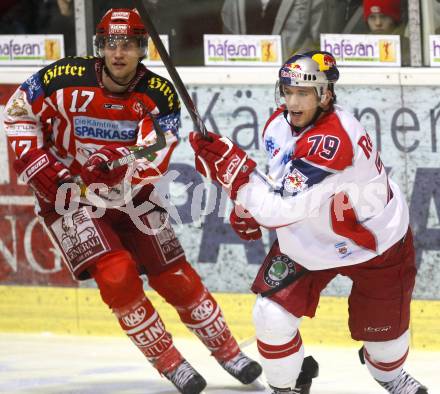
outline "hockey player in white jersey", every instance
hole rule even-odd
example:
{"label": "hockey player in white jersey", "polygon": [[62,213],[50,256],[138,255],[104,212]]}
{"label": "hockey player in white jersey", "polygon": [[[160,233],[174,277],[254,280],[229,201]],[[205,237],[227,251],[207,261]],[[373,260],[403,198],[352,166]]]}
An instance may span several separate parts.
{"label": "hockey player in white jersey", "polygon": [[[274,393],[309,393],[312,379],[317,373],[317,366],[313,364],[311,373],[303,368],[304,348],[299,329],[302,316],[314,317],[321,292],[334,277],[342,274],[354,281],[349,298],[349,326],[352,338],[364,342],[359,356],[374,379],[391,394],[425,394],[428,389],[413,378],[402,368],[408,354],[410,303],[416,275],[415,256],[407,205],[397,185],[390,180],[372,140],[354,116],[335,104],[334,84],[340,76],[332,54],[320,50],[293,55],[280,69],[277,87],[278,96],[283,102],[267,122],[263,132],[263,140],[268,159],[268,173],[263,175],[256,167],[255,162],[229,140],[210,132],[211,141],[193,132],[190,139],[195,153],[198,171],[220,183],[235,202],[236,208],[231,214],[231,225],[245,240],[261,237],[260,226],[277,230],[277,238],[256,277],[251,290],[258,294],[253,313],[259,353],[267,379]],[[246,216],[236,211],[246,210]]]}

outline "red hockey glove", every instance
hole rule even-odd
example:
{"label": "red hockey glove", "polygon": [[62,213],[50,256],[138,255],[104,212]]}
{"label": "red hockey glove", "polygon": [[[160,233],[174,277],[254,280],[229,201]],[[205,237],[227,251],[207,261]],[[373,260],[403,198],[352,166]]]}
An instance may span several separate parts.
{"label": "red hockey glove", "polygon": [[103,183],[109,187],[119,184],[123,179],[127,170],[127,165],[118,167],[111,170],[103,164],[120,158],[130,153],[127,148],[114,145],[108,145],[93,153],[84,164],[81,171],[81,177],[84,183],[88,186],[93,183]]}
{"label": "red hockey glove", "polygon": [[190,132],[190,142],[195,154],[195,164],[196,170],[206,177],[214,179],[229,191],[231,199],[235,200],[238,191],[241,186],[249,181],[249,176],[255,168],[256,164],[253,160],[249,158],[245,152],[235,145],[229,139],[210,132],[208,134],[211,140],[205,139],[199,132]]}
{"label": "red hockey glove", "polygon": [[239,237],[244,240],[256,240],[261,238],[262,234],[260,226],[248,211],[240,206],[236,205],[231,212],[230,216],[230,220],[231,226]]}
{"label": "red hockey glove", "polygon": [[26,183],[31,187],[35,194],[47,202],[51,203],[55,202],[58,188],[61,184],[72,181],[72,175],[65,165],[57,160],[50,152],[38,148],[31,151],[21,158],[16,160],[13,164],[15,170],[23,180]]}

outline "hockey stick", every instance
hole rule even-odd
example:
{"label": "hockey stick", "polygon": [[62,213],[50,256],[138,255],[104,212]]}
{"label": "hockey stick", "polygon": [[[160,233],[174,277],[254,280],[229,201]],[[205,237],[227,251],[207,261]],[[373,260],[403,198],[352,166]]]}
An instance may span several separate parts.
{"label": "hockey stick", "polygon": [[164,132],[153,115],[149,113],[153,123],[154,129],[156,132],[157,140],[155,144],[144,147],[140,146],[135,146],[127,147],[131,152],[131,153],[118,159],[108,162],[102,163],[101,170],[108,171],[131,163],[138,159],[145,158],[150,161],[153,161],[156,156],[154,153],[166,147],[166,138]]}
{"label": "hockey stick", "polygon": [[160,57],[166,68],[178,92],[180,97],[192,120],[195,126],[196,131],[200,132],[205,137],[209,136],[206,127],[196,107],[170,58],[144,5],[142,0],[134,0],[135,6],[139,12],[145,24],[149,34],[156,48],[159,53]]}

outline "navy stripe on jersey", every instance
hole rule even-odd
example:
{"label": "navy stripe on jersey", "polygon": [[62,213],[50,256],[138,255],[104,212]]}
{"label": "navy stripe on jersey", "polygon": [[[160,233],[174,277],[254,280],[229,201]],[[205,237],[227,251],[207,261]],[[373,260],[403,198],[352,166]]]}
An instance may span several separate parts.
{"label": "navy stripe on jersey", "polygon": [[300,159],[291,161],[290,166],[289,173],[286,174],[283,179],[281,189],[278,191],[284,196],[294,196],[310,187],[323,181],[327,176],[332,175],[332,173],[324,170],[324,169],[317,167]]}
{"label": "navy stripe on jersey", "polygon": [[37,73],[29,77],[26,81],[22,83],[21,88],[26,94],[28,102],[31,104],[40,96],[44,95],[44,92],[41,79],[39,74]]}
{"label": "navy stripe on jersey", "polygon": [[156,120],[157,120],[160,127],[165,131],[170,130],[174,135],[178,136],[179,127],[181,126],[180,111],[181,110],[176,111],[166,115],[157,117]]}

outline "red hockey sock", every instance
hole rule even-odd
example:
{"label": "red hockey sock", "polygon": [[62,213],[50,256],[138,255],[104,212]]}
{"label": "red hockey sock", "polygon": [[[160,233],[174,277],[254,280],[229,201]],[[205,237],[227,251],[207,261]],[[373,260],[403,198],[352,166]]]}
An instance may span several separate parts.
{"label": "red hockey sock", "polygon": [[166,331],[163,322],[151,303],[144,295],[140,299],[124,307],[118,308],[114,308],[113,310],[121,326],[127,335],[153,365],[157,368],[160,373],[171,370],[181,362],[183,358],[176,348],[174,347],[171,335]]}
{"label": "red hockey sock", "polygon": [[185,306],[180,306],[176,308],[182,321],[207,347],[215,358],[220,361],[228,360],[238,354],[239,350],[238,344],[232,335],[221,310],[216,301],[208,291],[204,289],[203,293],[190,304]]}
{"label": "red hockey sock", "polygon": [[239,348],[226,323],[223,315],[216,301],[202,283],[200,277],[190,265],[189,263],[185,262],[176,265],[158,275],[149,275],[149,284],[176,309],[182,321],[207,347],[215,358],[220,361],[228,360],[238,354]]}
{"label": "red hockey sock", "polygon": [[140,278],[137,271],[136,266],[129,253],[122,251],[118,251],[105,256],[89,270],[97,283],[103,300],[114,312],[122,328],[135,345],[139,348],[146,357],[161,373],[171,370],[180,363],[183,359],[173,344],[171,336],[165,329],[163,322],[151,303],[145,296]]}

